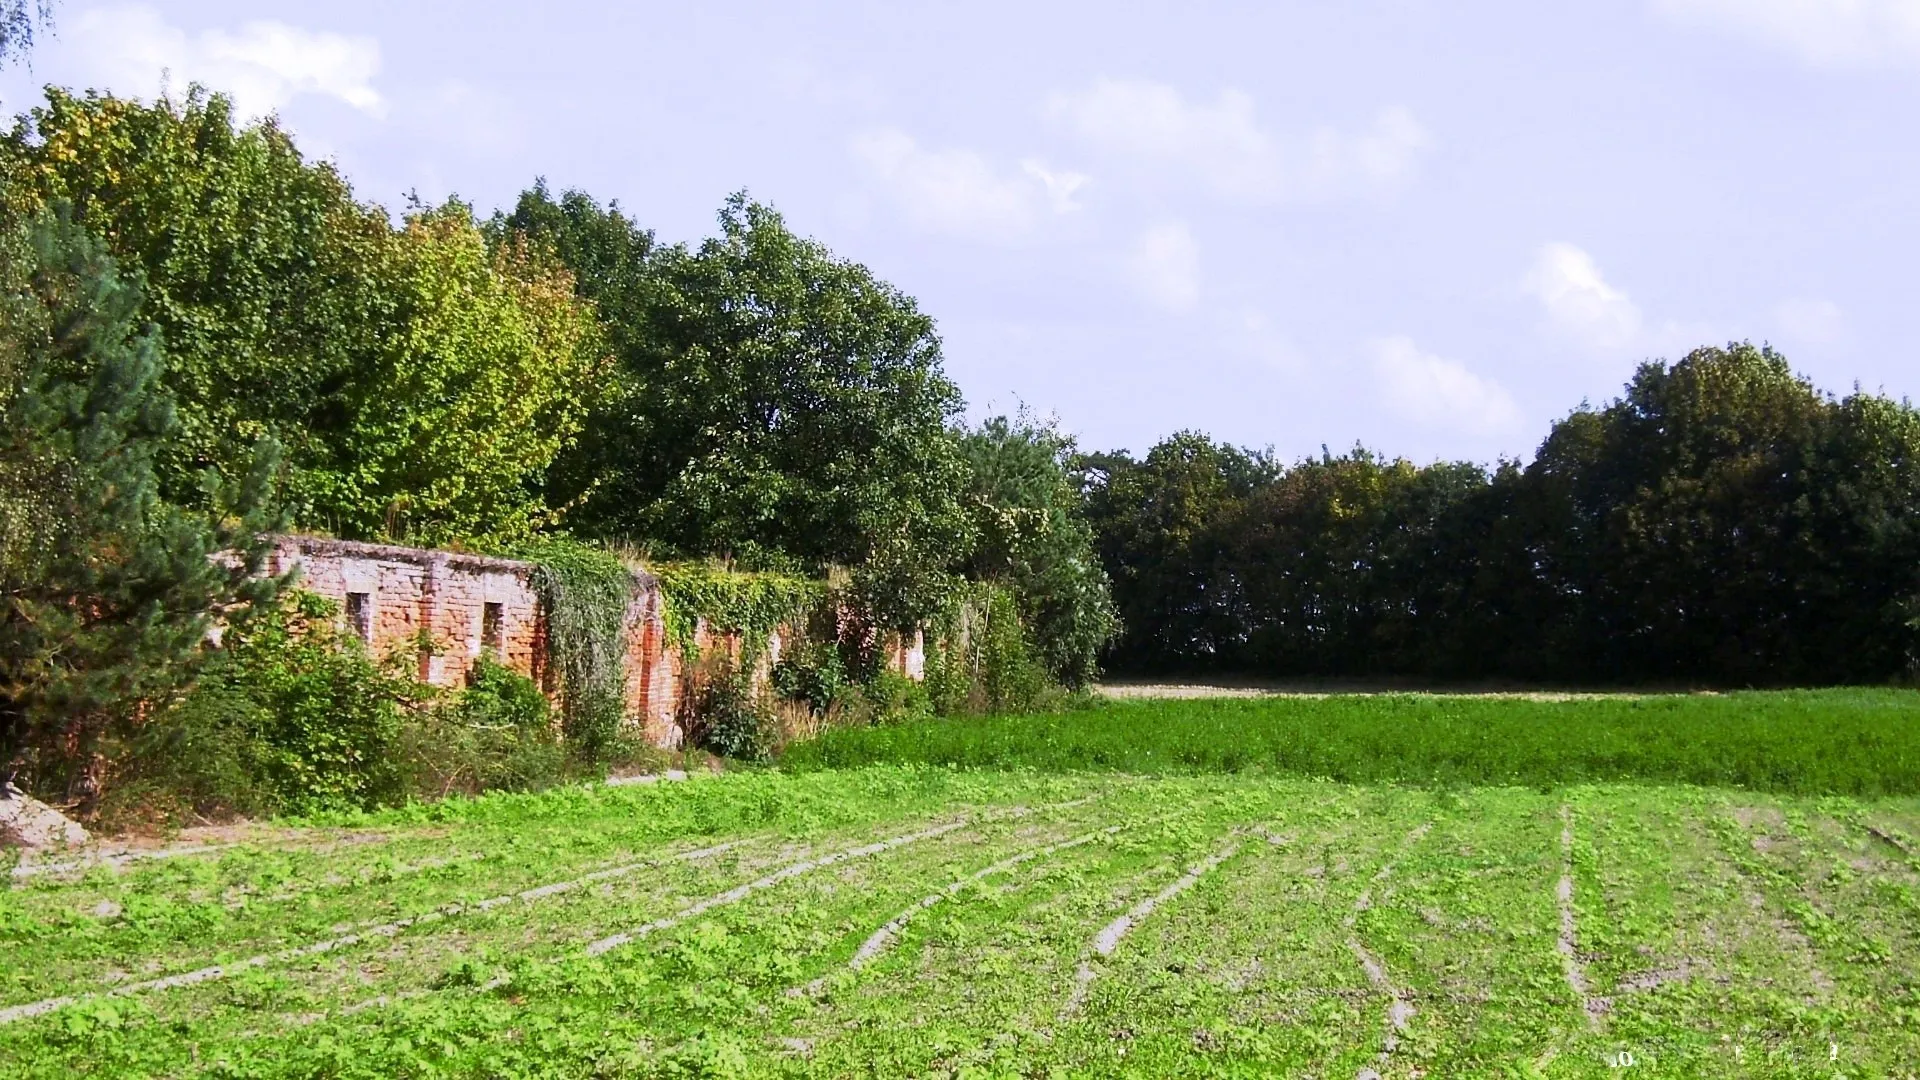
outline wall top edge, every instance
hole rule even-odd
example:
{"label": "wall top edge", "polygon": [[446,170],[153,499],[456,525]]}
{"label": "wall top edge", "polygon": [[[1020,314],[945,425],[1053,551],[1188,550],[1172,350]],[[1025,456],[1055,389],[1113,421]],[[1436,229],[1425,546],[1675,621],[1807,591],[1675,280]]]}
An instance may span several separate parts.
{"label": "wall top edge", "polygon": [[[279,534],[272,538],[274,545],[283,550],[290,547],[305,556],[373,559],[424,566],[438,564],[454,569],[478,572],[507,573],[524,576],[534,569],[533,562],[497,556],[330,538],[299,534]],[[655,575],[635,567],[632,571],[637,584],[645,591],[657,585]]]}

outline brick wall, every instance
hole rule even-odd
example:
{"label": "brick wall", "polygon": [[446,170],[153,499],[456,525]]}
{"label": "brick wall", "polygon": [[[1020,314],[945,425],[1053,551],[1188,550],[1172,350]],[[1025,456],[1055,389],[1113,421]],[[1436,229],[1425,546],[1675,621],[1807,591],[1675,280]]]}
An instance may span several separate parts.
{"label": "brick wall", "polygon": [[[297,570],[296,586],[332,599],[340,608],[343,627],[361,636],[376,657],[394,657],[411,666],[422,682],[448,688],[463,686],[476,659],[485,651],[510,668],[534,679],[552,696],[557,689],[546,649],[546,626],[543,608],[531,582],[532,564],[516,560],[450,552],[288,535],[277,540],[266,570],[274,575]],[[626,710],[629,724],[653,744],[670,747],[678,743],[677,709],[687,673],[684,658],[667,646],[660,586],[652,574],[635,570],[635,598],[627,616]],[[921,677],[925,659],[919,634],[889,649],[890,666],[914,679]],[[738,651],[738,642],[713,633],[703,622],[695,630],[698,647]],[[784,636],[776,631],[763,654],[761,676],[779,658]]]}

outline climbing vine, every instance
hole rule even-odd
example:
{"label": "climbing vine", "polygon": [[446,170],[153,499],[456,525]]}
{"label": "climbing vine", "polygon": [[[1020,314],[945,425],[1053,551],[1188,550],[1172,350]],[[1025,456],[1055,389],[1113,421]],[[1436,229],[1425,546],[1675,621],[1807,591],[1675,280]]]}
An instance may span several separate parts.
{"label": "climbing vine", "polygon": [[603,549],[556,538],[531,544],[519,553],[534,565],[531,581],[546,609],[548,646],[560,690],[564,733],[579,755],[595,759],[603,756],[619,733],[625,710],[626,617],[634,596],[633,571],[621,558]]}
{"label": "climbing vine", "polygon": [[828,595],[826,583],[782,574],[734,572],[709,565],[681,563],[651,568],[659,581],[663,600],[663,620],[667,641],[691,663],[699,655],[695,631],[702,620],[713,632],[740,635],[742,667],[750,667],[775,630],[802,618]]}

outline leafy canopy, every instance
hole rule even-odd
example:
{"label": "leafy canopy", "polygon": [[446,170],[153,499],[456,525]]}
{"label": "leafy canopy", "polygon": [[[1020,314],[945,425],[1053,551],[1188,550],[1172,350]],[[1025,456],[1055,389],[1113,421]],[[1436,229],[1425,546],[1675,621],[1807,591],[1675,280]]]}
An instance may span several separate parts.
{"label": "leafy canopy", "polygon": [[937,601],[942,569],[964,548],[966,520],[956,496],[964,475],[949,426],[961,407],[958,390],[944,375],[933,323],[908,296],[813,241],[795,235],[776,211],[736,194],[719,213],[720,234],[695,246],[657,246],[614,207],[603,208],[575,192],[556,203],[542,186],[525,193],[513,216],[496,221],[496,235],[518,234],[568,260],[581,291],[595,301],[618,363],[578,445],[557,461],[552,494],[572,529],[585,535],[636,540],[682,556],[732,555],[751,564],[856,567],[888,613],[904,620]]}
{"label": "leafy canopy", "polygon": [[21,221],[56,199],[71,202],[75,220],[103,237],[116,257],[146,273],[146,314],[168,342],[167,389],[177,404],[178,424],[156,461],[166,496],[190,504],[207,467],[231,477],[244,472],[255,441],[269,435],[286,446],[289,501],[297,523],[355,538],[503,542],[528,534],[540,521],[542,479],[555,453],[577,432],[582,411],[577,387],[596,378],[598,349],[591,312],[574,299],[571,277],[555,264],[510,246],[491,252],[466,206],[417,208],[398,229],[377,206],[361,204],[331,164],[308,162],[273,120],[240,127],[227,98],[194,88],[182,99],[138,102],[55,89],[0,142],[6,214]]}

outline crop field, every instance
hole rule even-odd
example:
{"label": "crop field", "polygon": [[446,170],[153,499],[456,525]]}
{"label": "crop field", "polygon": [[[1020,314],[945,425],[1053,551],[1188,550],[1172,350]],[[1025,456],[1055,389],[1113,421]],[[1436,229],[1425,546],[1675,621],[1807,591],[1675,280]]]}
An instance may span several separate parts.
{"label": "crop field", "polygon": [[[955,1076],[1915,1076],[1920,1064],[1920,799],[1908,794],[1816,794],[1784,761],[1771,789],[1577,778],[1465,783],[1446,770],[1356,780],[1192,761],[1164,768],[964,768],[913,762],[827,766],[833,740],[796,755],[805,768],[449,802],[362,818],[259,828],[231,845],[144,859],[16,864],[0,910],[0,1058],[10,1076],[412,1077]],[[992,722],[1057,731],[1076,723],[1215,723],[1213,702]],[[1888,749],[1912,743],[1915,706],[1892,694],[1826,698],[1833,712],[1869,710]],[[902,727],[850,734],[933,748],[937,735]],[[1558,703],[1516,702],[1541,725],[1579,726]],[[1892,749],[1878,781],[1858,771],[1853,790],[1900,791]],[[1269,723],[1319,723],[1296,702],[1265,702]],[[1829,765],[1870,723],[1841,717]]]}

